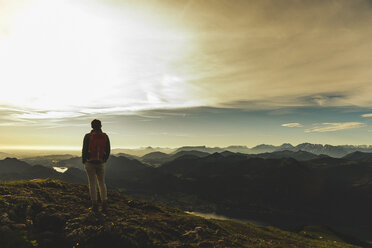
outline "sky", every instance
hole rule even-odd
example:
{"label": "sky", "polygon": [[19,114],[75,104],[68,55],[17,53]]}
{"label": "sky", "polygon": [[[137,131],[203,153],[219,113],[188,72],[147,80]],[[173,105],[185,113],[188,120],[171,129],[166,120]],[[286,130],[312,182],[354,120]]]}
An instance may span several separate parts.
{"label": "sky", "polygon": [[372,42],[372,0],[307,1],[291,0],[232,0],[139,0],[135,1],[113,0],[0,0],[0,148],[80,149],[84,133],[90,132],[90,121],[95,118],[102,119],[103,129],[109,135],[113,147],[143,147],[150,146],[173,147],[189,145],[223,146],[291,143],[295,145],[304,142],[339,145],[344,144],[372,144]]}

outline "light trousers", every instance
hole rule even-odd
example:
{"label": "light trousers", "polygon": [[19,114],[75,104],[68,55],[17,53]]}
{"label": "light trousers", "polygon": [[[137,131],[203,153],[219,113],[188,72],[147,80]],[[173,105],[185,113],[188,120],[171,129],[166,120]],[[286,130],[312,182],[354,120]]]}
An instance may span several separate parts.
{"label": "light trousers", "polygon": [[107,190],[104,178],[105,170],[105,164],[95,164],[87,162],[85,165],[85,169],[88,177],[88,181],[89,187],[90,197],[93,202],[97,202],[97,181],[100,194],[101,201],[106,201],[107,199]]}

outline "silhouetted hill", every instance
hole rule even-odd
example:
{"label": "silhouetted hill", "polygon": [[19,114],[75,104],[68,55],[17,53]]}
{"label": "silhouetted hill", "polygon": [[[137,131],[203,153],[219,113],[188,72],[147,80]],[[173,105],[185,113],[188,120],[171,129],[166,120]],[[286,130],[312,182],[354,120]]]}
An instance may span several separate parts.
{"label": "silhouetted hill", "polygon": [[215,147],[197,146],[184,146],[179,148],[174,152],[172,153],[177,153],[181,151],[198,151],[208,153],[223,152],[224,150],[223,148]]}
{"label": "silhouetted hill", "polygon": [[151,152],[153,153],[149,153],[141,157],[141,160],[144,162],[148,163],[152,165],[157,166],[164,162],[169,160],[170,157],[171,156],[167,154],[162,152]]}
{"label": "silhouetted hill", "polygon": [[209,212],[214,212],[229,216],[266,222],[284,227],[306,224],[325,224],[341,229],[354,228],[355,233],[364,233],[363,237],[365,238],[372,234],[372,228],[369,221],[372,217],[370,210],[372,206],[372,166],[368,163],[363,163],[327,157],[323,157],[302,162],[289,158],[276,159],[248,158],[230,156],[226,157],[217,153],[203,158],[190,158],[172,161],[160,167],[162,171],[176,176],[185,183],[183,193],[193,195],[198,204],[189,204],[190,200],[177,203],[185,208],[197,208],[202,206],[208,206]]}
{"label": "silhouetted hill", "polygon": [[295,159],[299,161],[304,161],[318,158],[318,156],[312,153],[304,151],[294,151],[285,150],[281,151],[277,151],[270,153],[263,153],[255,155],[251,155],[254,156],[267,159],[276,159],[287,158],[291,158]]}
{"label": "silhouetted hill", "polygon": [[130,159],[126,157],[121,156],[117,157],[115,156],[111,156],[109,160],[108,160],[106,164],[107,170],[114,173],[119,172],[125,172],[141,170],[147,168],[147,166],[146,166],[139,161],[134,159]]}
{"label": "silhouetted hill", "polygon": [[261,145],[258,145],[250,149],[250,153],[258,154],[259,153],[274,152],[277,148],[278,150],[278,147],[271,145],[263,144],[259,144]]}
{"label": "silhouetted hill", "polygon": [[168,162],[183,156],[189,156],[204,157],[210,155],[210,153],[192,150],[191,151],[185,150],[187,151],[180,151],[174,154],[168,154],[159,152],[155,152],[144,155],[140,160],[153,166],[157,167],[166,162]]}
{"label": "silhouetted hill", "polygon": [[[77,183],[83,183],[87,181],[81,158],[75,157],[70,159],[61,161],[60,164],[69,168],[65,173],[59,173],[52,168],[39,165],[35,165],[33,166],[23,161],[13,158],[8,158],[0,161],[0,180],[8,181],[13,180],[18,180],[40,178],[48,178],[65,180],[65,181]],[[117,185],[117,182],[121,182],[118,185],[122,186],[129,182],[135,181],[137,182],[141,182],[145,175],[149,174],[150,177],[152,172],[150,168],[139,161],[121,156],[117,157],[112,155],[106,165],[106,176],[109,180],[112,186]]]}
{"label": "silhouetted hill", "polygon": [[125,153],[116,153],[115,156],[121,156],[126,157],[130,159],[135,159],[140,160],[141,157]]}
{"label": "silhouetted hill", "polygon": [[0,152],[0,159],[4,159],[8,157],[12,157],[13,155],[8,153],[2,152]]}
{"label": "silhouetted hill", "polygon": [[327,145],[318,144],[304,143],[294,146],[288,143],[284,143],[283,145],[277,146],[262,144],[254,147],[250,149],[247,153],[253,154],[262,153],[269,153],[277,151],[282,151],[286,150],[295,152],[298,151],[304,151],[318,155],[324,154],[329,156],[336,157],[342,157],[350,153],[357,151],[368,152],[372,152],[372,146],[363,146],[341,145],[336,146],[325,144]]}
{"label": "silhouetted hill", "polygon": [[61,180],[63,180],[67,182],[76,183],[87,183],[87,176],[85,172],[85,171],[82,170],[77,168],[71,167],[72,168],[68,168],[63,174],[62,172],[62,176]]}
{"label": "silhouetted hill", "polygon": [[233,146],[229,146],[222,149],[224,149],[228,151],[230,151],[236,153],[247,153],[249,152],[249,148],[247,146],[243,146],[231,145]]}
{"label": "silhouetted hill", "polygon": [[25,180],[39,178],[47,178],[58,179],[63,180],[68,182],[79,183],[86,182],[86,177],[83,171],[75,169],[70,169],[65,172],[67,173],[60,173],[51,168],[40,165],[31,165],[23,161],[21,161],[15,158],[7,158],[0,161],[0,181]]}
{"label": "silhouetted hill", "polygon": [[55,166],[60,162],[58,161],[70,159],[74,157],[73,155],[69,154],[58,154],[56,155],[51,155],[39,156],[22,158],[22,161],[24,161],[28,163],[29,164],[34,165],[41,164],[45,166],[51,166],[49,167]]}
{"label": "silhouetted hill", "polygon": [[292,151],[296,148],[291,144],[289,143],[284,143],[275,149],[277,150],[275,151],[282,151],[287,150]]}
{"label": "silhouetted hill", "polygon": [[[319,158],[319,156],[308,152],[302,151],[292,151],[285,150],[281,151],[277,151],[269,153],[249,154],[238,153],[234,153],[230,151],[225,151],[217,154],[223,155],[221,156],[226,157],[230,157],[230,158],[234,157],[236,159],[244,159],[258,157],[258,158],[271,159],[292,158],[293,158],[299,161],[305,161],[314,159]],[[204,156],[198,156],[201,157],[205,157],[209,154],[205,154]],[[327,155],[322,155],[325,156]]]}
{"label": "silhouetted hill", "polygon": [[333,157],[341,157],[347,154],[352,151],[347,149],[343,146],[339,146],[325,145],[317,144],[304,143],[297,145],[296,148],[304,151],[310,152],[314,154],[326,154]]}
{"label": "silhouetted hill", "polygon": [[72,157],[72,158],[61,160],[55,165],[59,167],[63,167],[74,168],[83,169],[84,167],[82,163],[82,158],[80,157]]}
{"label": "silhouetted hill", "polygon": [[335,235],[329,241],[321,236],[305,237],[314,233],[313,229],[307,233],[302,231],[297,234],[284,231],[272,227],[260,228],[251,225],[231,221],[209,220],[187,214],[179,210],[131,198],[116,191],[108,191],[109,203],[108,212],[93,214],[89,209],[88,189],[86,185],[70,184],[61,181],[49,180],[33,180],[31,181],[4,183],[0,184],[1,199],[0,210],[0,246],[4,248],[25,247],[56,248],[75,247],[94,248],[111,247],[141,248],[214,247],[295,247],[307,248],[320,247],[349,248],[358,247],[343,243],[342,240],[334,241]]}
{"label": "silhouetted hill", "polygon": [[149,153],[155,152],[159,152],[170,153],[175,151],[175,149],[171,148],[153,147],[143,147],[145,148],[129,149],[112,149],[111,152],[114,155],[120,155],[120,153],[123,153],[136,156],[139,157],[141,157]]}
{"label": "silhouetted hill", "polygon": [[365,162],[372,162],[372,153],[368,153],[357,151],[352,153],[351,153],[343,157],[343,159],[354,161]]}
{"label": "silhouetted hill", "polygon": [[25,162],[26,162],[31,165],[42,165],[48,167],[66,167],[70,168],[72,167],[76,168],[83,169],[82,161],[81,157],[74,156],[70,155],[49,155],[45,156],[41,156],[24,158],[20,159]]}
{"label": "silhouetted hill", "polygon": [[[222,156],[226,157],[231,156],[235,156],[239,154],[229,151],[224,151],[220,153]],[[246,155],[245,156],[246,158]]]}
{"label": "silhouetted hill", "polygon": [[205,157],[210,155],[210,153],[200,151],[192,150],[190,151],[180,151],[172,155],[171,154],[171,159],[179,158],[180,157],[186,155],[191,155],[197,157]]}
{"label": "silhouetted hill", "polygon": [[179,179],[175,176],[166,174],[156,168],[144,164],[137,160],[132,160],[125,157],[119,157],[111,156],[106,165],[106,177],[108,186],[119,189],[125,192],[136,195],[145,195],[151,197],[157,194],[168,194],[168,193],[183,187],[183,185]]}
{"label": "silhouetted hill", "polygon": [[0,160],[0,172],[3,173],[7,173],[22,172],[26,170],[31,166],[25,162],[19,160],[15,158],[5,158],[4,160]]}

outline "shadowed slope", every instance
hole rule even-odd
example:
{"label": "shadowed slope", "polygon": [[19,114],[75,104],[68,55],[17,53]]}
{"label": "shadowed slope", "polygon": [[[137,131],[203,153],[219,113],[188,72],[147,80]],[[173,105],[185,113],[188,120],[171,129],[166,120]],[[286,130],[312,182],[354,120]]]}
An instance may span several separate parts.
{"label": "shadowed slope", "polygon": [[0,184],[0,208],[2,215],[0,219],[0,246],[4,248],[11,247],[65,247],[139,247],[143,248],[150,247],[154,248],[159,247],[305,247],[357,247],[338,242],[309,239],[297,234],[286,232],[272,227],[260,228],[250,225],[228,221],[206,220],[202,218],[186,214],[179,210],[143,201],[132,199],[115,191],[109,191],[110,202],[107,214],[100,213],[93,215],[88,209],[88,188],[84,185],[76,185],[54,180],[34,180],[30,181],[4,183]]}

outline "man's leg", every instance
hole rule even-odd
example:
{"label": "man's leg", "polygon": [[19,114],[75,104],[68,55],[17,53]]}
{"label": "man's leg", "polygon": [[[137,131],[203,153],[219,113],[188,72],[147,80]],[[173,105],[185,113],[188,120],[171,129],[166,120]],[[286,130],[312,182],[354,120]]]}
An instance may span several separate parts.
{"label": "man's leg", "polygon": [[105,164],[99,164],[101,165],[97,165],[96,170],[98,182],[99,189],[100,193],[100,197],[102,202],[103,210],[107,210],[105,209],[107,206],[107,190],[105,182]]}
{"label": "man's leg", "polygon": [[90,196],[92,203],[93,210],[95,211],[97,207],[97,190],[96,192],[97,182],[96,171],[94,165],[95,164],[86,163],[85,165],[85,169],[88,177],[88,181]]}

